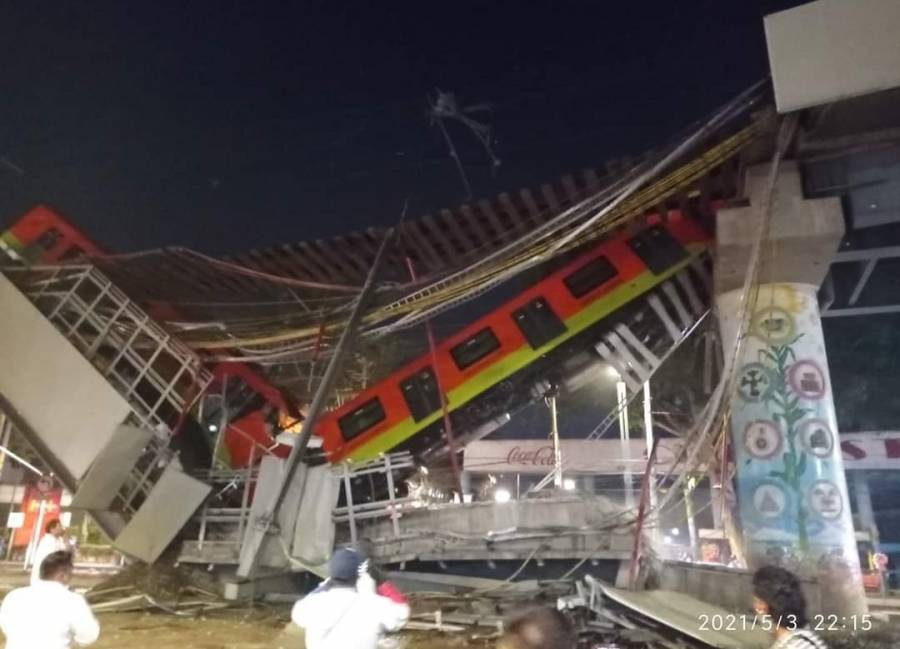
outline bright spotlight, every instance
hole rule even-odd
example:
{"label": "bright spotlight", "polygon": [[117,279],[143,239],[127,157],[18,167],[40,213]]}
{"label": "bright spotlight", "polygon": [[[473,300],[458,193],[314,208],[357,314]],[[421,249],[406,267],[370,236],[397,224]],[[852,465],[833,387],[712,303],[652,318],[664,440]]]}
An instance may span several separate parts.
{"label": "bright spotlight", "polygon": [[217,432],[218,430],[218,426],[215,424],[209,424],[208,426],[208,430],[211,432]]}
{"label": "bright spotlight", "polygon": [[563,480],[563,488],[568,491],[574,491],[576,488],[576,481],[570,478]]}
{"label": "bright spotlight", "polygon": [[663,540],[665,544],[670,544],[674,541],[673,540],[670,536],[666,535],[667,536],[664,536]]}
{"label": "bright spotlight", "polygon": [[680,529],[676,527],[670,530],[671,535],[674,536],[679,536],[680,534]]}
{"label": "bright spotlight", "polygon": [[606,369],[606,373],[608,377],[619,381],[620,376],[619,373],[615,367],[609,364]]}
{"label": "bright spotlight", "polygon": [[508,503],[511,499],[511,494],[507,489],[499,488],[494,491],[494,499],[496,503]]}

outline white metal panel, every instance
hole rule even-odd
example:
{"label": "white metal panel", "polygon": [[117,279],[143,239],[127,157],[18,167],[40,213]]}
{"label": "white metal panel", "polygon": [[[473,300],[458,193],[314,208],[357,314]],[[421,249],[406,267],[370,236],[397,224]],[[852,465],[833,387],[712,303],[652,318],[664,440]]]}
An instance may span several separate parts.
{"label": "white metal panel", "polygon": [[[250,521],[255,520],[263,514],[267,504],[275,497],[280,481],[285,469],[285,461],[275,456],[266,455],[262,458],[260,463],[257,481],[254,489],[253,498],[250,509]],[[301,467],[298,473],[303,473],[304,469]]]}
{"label": "white metal panel", "polygon": [[146,446],[153,436],[152,431],[131,426],[122,425],[117,428],[113,437],[97,457],[81,482],[72,502],[72,508],[107,510]]}
{"label": "white metal panel", "polygon": [[322,566],[327,563],[334,549],[335,530],[332,521],[332,513],[338,502],[340,483],[332,473],[330,465],[323,465],[316,467],[310,467],[307,471],[305,487],[299,507],[292,546],[292,555],[305,564],[311,566]]}
{"label": "white metal panel", "polygon": [[900,3],[896,0],[820,0],[770,15],[764,19],[770,63],[778,110],[783,113],[900,86],[900,48],[897,43],[900,30]]}
{"label": "white metal panel", "polygon": [[716,618],[724,620],[727,626],[731,614],[725,609],[716,607],[680,592],[658,590],[644,591],[632,591],[609,587],[601,582],[593,581],[602,591],[604,596],[636,613],[698,641],[706,646],[727,649],[757,649],[770,645],[771,637],[761,628],[747,623],[746,627],[733,630],[728,627],[722,629],[720,625],[708,621]]}
{"label": "white metal panel", "polygon": [[6,277],[0,274],[0,392],[54,455],[76,479],[81,478],[96,457],[131,411],[129,405]]}
{"label": "white metal panel", "polygon": [[114,546],[126,554],[150,563],[154,562],[172,541],[211,491],[211,487],[189,476],[177,469],[174,464],[169,464],[145,501],[114,541]]}

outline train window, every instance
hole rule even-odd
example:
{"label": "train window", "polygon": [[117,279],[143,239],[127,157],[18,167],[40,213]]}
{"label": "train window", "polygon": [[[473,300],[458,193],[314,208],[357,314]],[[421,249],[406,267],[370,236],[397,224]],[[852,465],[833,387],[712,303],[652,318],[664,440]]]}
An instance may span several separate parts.
{"label": "train window", "polygon": [[85,256],[84,251],[80,247],[76,245],[72,245],[66,249],[64,253],[56,260],[60,262],[65,262],[81,258]]}
{"label": "train window", "polygon": [[338,423],[340,430],[345,441],[349,441],[365,432],[386,419],[386,414],[379,399],[377,397],[368,401],[355,410],[339,418]]}
{"label": "train window", "polygon": [[540,297],[513,312],[512,317],[532,348],[536,349],[557,337],[566,331],[566,326],[553,311],[550,306],[543,297]]}
{"label": "train window", "polygon": [[660,225],[655,225],[643,231],[628,241],[628,245],[641,259],[650,271],[654,274],[661,274],[687,257],[687,252],[681,244],[664,228]]}
{"label": "train window", "polygon": [[500,342],[490,328],[485,328],[472,336],[468,339],[452,348],[450,352],[457,366],[460,370],[464,370],[490,354],[500,348]]}
{"label": "train window", "polygon": [[441,399],[435,374],[431,367],[425,367],[400,383],[400,388],[414,421],[418,422],[424,419],[441,408]]}
{"label": "train window", "polygon": [[49,228],[38,237],[35,243],[41,248],[45,250],[48,250],[56,245],[63,235],[55,228]]}
{"label": "train window", "polygon": [[564,283],[574,298],[581,298],[613,278],[618,274],[616,269],[606,257],[601,256],[584,265],[563,279]]}

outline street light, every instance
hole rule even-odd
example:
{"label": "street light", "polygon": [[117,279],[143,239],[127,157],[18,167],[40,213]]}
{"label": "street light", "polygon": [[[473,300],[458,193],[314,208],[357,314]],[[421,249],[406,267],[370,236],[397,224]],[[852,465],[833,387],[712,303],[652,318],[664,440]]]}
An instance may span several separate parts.
{"label": "street light", "polygon": [[499,488],[494,491],[494,499],[496,503],[508,503],[511,499],[511,493],[507,489]]}
{"label": "street light", "polygon": [[576,488],[576,480],[569,478],[568,479],[564,479],[563,484],[563,488],[568,491],[574,491]]}

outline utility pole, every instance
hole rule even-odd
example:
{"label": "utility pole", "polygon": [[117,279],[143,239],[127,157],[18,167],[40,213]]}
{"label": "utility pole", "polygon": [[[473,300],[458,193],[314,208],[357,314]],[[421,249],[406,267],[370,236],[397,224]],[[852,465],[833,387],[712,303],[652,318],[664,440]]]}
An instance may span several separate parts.
{"label": "utility pole", "polygon": [[628,415],[627,408],[628,403],[627,386],[625,382],[619,378],[616,383],[617,403],[619,422],[621,455],[623,463],[623,478],[625,507],[632,510],[634,506],[634,499],[632,479],[632,475],[629,468],[630,456],[630,436]]}
{"label": "utility pole", "polygon": [[[444,384],[438,361],[435,338],[430,320],[426,320],[424,324],[429,350],[440,402],[445,435],[447,440],[450,462],[456,486],[459,491],[460,499],[464,500],[465,489],[462,478],[452,426],[447,395],[444,388]],[[412,281],[417,282],[418,278],[414,264],[411,258],[407,257],[406,262]]]}
{"label": "utility pole", "polygon": [[691,558],[693,562],[700,559],[698,548],[698,542],[693,499],[693,492],[697,484],[697,477],[692,475],[687,478],[684,483],[685,514],[687,521]]}
{"label": "utility pole", "polygon": [[[654,464],[652,460],[647,470],[647,489],[651,515],[650,528],[650,537],[653,541],[654,550],[657,550],[658,535],[657,500]],[[655,444],[652,416],[652,405],[650,385],[649,379],[643,385],[643,407],[646,447],[648,460],[652,458]]]}
{"label": "utility pole", "polygon": [[364,284],[357,298],[350,316],[336,346],[304,420],[298,438],[285,462],[281,479],[272,497],[263,512],[250,521],[241,549],[237,575],[242,578],[251,578],[257,569],[263,544],[280,506],[295,475],[302,456],[306,449],[318,416],[325,407],[347,352],[355,335],[375,286],[375,280],[385,258],[388,245],[396,229],[392,227],[383,238]]}
{"label": "utility pole", "polygon": [[554,454],[554,476],[553,481],[556,488],[563,488],[562,458],[559,435],[557,411],[557,401],[558,389],[554,386],[548,394],[548,405],[550,409],[551,419],[551,436],[553,444]]}

